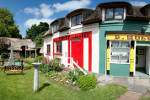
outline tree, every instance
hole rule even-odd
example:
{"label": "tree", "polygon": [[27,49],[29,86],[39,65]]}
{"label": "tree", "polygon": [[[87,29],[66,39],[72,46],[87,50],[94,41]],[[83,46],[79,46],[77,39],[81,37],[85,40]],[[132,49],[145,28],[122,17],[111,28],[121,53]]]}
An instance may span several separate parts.
{"label": "tree", "polygon": [[18,27],[19,26],[15,25],[13,17],[13,14],[6,8],[0,8],[0,37],[9,37],[18,38],[22,38],[21,33],[20,35]]}
{"label": "tree", "polygon": [[42,47],[43,45],[43,40],[42,36],[49,28],[49,24],[45,22],[40,22],[40,24],[38,25],[32,25],[31,28],[29,28],[26,32],[26,38],[30,39],[34,41],[35,41],[36,45],[36,47]]}

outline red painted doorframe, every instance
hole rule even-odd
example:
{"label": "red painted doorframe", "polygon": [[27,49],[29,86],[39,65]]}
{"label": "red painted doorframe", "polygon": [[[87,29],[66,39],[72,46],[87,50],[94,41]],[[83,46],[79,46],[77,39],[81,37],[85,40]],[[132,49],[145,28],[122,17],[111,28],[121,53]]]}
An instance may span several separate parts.
{"label": "red painted doorframe", "polygon": [[[80,39],[83,38],[81,39],[88,38],[89,40],[89,44],[88,42],[89,46],[89,55],[88,53],[89,57],[89,65],[88,63],[89,67],[90,68],[88,68],[90,72],[92,69],[92,32],[90,31],[88,32],[86,32],[74,34],[64,36],[56,38],[53,39],[53,58],[54,56],[54,42],[59,41],[68,40],[68,57],[70,57],[71,52],[70,47],[70,43],[72,42],[69,42],[73,39]],[[70,59],[68,59],[68,63],[70,63]]]}

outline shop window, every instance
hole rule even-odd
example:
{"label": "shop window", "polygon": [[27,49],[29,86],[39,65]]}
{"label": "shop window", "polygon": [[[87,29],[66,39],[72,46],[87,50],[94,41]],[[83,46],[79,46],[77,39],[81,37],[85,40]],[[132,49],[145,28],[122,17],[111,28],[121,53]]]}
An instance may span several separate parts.
{"label": "shop window", "polygon": [[81,24],[82,18],[82,14],[81,14],[71,17],[71,26],[75,26]]}
{"label": "shop window", "polygon": [[59,28],[59,24],[57,23],[56,22],[53,26],[53,32],[56,32]]}
{"label": "shop window", "polygon": [[111,63],[118,63],[120,64],[125,63],[129,63],[130,53],[130,42],[124,41],[111,41]]}
{"label": "shop window", "polygon": [[123,19],[124,15],[124,9],[122,8],[107,8],[105,12],[106,12],[105,15],[105,20],[112,20],[119,19]]}
{"label": "shop window", "polygon": [[47,53],[49,56],[51,51],[50,50],[50,47],[51,49],[50,45],[47,45]]}
{"label": "shop window", "polygon": [[56,42],[56,53],[62,53],[62,41],[58,41],[60,42]]}

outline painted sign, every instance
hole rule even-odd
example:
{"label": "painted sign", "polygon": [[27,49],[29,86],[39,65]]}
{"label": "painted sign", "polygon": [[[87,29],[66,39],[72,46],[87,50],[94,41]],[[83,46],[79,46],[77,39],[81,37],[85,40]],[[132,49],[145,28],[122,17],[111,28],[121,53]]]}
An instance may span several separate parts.
{"label": "painted sign", "polygon": [[85,38],[90,37],[88,36],[92,33],[90,32],[82,32],[84,33],[73,34],[60,37],[54,39],[54,42],[59,41],[67,40],[72,39],[76,39]]}
{"label": "painted sign", "polygon": [[150,35],[143,35],[129,34],[107,34],[107,35],[106,39],[109,40],[129,40],[142,41],[150,41]]}

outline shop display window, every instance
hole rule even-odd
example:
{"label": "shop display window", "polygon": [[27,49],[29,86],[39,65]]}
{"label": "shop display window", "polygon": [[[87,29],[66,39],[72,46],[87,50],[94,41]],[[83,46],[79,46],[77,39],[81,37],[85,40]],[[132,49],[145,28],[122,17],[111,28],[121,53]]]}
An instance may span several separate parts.
{"label": "shop display window", "polygon": [[118,64],[123,63],[129,63],[130,51],[130,42],[126,41],[111,41],[111,63],[120,63]]}

